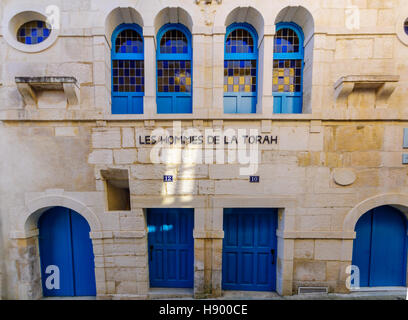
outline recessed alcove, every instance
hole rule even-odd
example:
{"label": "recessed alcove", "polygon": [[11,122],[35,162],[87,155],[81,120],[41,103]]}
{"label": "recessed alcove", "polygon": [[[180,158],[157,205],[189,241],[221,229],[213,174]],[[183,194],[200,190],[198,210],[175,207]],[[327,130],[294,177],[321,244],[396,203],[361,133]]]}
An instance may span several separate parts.
{"label": "recessed alcove", "polygon": [[130,194],[129,183],[128,170],[124,169],[109,169],[105,170],[101,170],[101,176],[105,179],[107,207],[108,211],[131,211],[130,200]]}

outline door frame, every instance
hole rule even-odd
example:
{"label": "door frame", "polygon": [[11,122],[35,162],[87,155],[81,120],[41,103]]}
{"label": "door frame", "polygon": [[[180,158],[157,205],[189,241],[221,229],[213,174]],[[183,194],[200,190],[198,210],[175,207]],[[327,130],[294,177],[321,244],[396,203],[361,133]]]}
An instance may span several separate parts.
{"label": "door frame", "polygon": [[[90,235],[95,256],[95,252],[101,252],[103,247],[102,239],[103,239],[102,227],[98,216],[93,209],[84,204],[81,200],[83,197],[83,192],[67,192],[59,190],[37,193],[36,196],[27,198],[22,209],[15,217],[15,227],[10,232],[9,239],[10,237],[11,250],[21,263],[23,262],[27,271],[33,276],[26,280],[17,279],[14,298],[29,300],[36,300],[43,297],[42,286],[38,284],[41,279],[40,258],[39,254],[38,239],[39,232],[37,225],[39,217],[47,210],[53,207],[61,206],[75,211],[87,220],[91,230]],[[95,262],[95,278],[96,282],[97,296],[105,295],[106,291],[105,286],[100,285],[106,283],[105,272],[96,272],[104,269],[104,265],[97,265]],[[19,252],[31,252],[31,255],[21,255]],[[91,198],[100,198],[96,192]],[[29,249],[34,247],[34,250]],[[34,274],[31,273],[34,269]]]}

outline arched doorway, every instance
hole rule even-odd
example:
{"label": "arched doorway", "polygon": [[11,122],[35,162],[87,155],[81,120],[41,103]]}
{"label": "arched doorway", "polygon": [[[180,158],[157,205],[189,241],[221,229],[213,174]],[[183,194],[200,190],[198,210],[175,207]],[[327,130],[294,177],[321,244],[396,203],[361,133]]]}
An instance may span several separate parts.
{"label": "arched doorway", "polygon": [[92,242],[89,236],[90,228],[88,222],[78,213],[70,209],[62,207],[55,207],[48,210],[42,214],[38,221],[42,284],[44,296],[96,296],[96,290],[94,264],[94,258]]}
{"label": "arched doorway", "polygon": [[358,266],[360,271],[360,287],[366,287],[391,286],[406,286],[407,234],[407,224],[405,216],[398,210],[390,206],[380,206],[369,211],[359,218],[355,227],[356,235],[353,244],[352,264]]}

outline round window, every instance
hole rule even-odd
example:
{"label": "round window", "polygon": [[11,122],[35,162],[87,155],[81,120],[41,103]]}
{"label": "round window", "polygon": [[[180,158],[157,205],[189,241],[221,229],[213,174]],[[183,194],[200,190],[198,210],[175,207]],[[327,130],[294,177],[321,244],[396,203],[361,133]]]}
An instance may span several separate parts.
{"label": "round window", "polygon": [[35,20],[23,24],[17,31],[17,40],[22,43],[29,45],[37,44],[42,42],[49,37],[51,31],[51,27],[44,21]]}
{"label": "round window", "polygon": [[407,35],[408,35],[408,18],[407,18],[404,23],[404,30]]}

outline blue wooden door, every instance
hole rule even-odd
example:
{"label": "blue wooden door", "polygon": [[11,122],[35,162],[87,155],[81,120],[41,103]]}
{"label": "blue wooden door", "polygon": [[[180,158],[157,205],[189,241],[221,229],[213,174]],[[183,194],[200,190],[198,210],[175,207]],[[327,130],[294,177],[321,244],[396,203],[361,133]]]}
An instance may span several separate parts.
{"label": "blue wooden door", "polygon": [[194,241],[193,237],[194,217],[194,209],[149,209],[147,214],[148,234],[149,274],[151,287],[193,288],[194,275]]}
{"label": "blue wooden door", "polygon": [[276,260],[277,242],[276,237],[277,215],[275,209],[224,209],[224,232],[223,251],[222,274],[222,288],[228,290],[267,291],[274,291],[276,287]]}
{"label": "blue wooden door", "polygon": [[[86,220],[79,214],[69,209],[61,207],[55,207],[43,213],[38,222],[39,232],[39,240],[43,294],[45,296],[92,296],[96,295],[96,289],[94,269],[94,257],[93,253],[92,242],[89,236],[90,228]],[[59,270],[59,274],[60,284],[59,289],[54,288],[48,289],[46,285],[46,280],[51,274],[46,272],[47,267],[51,265],[57,266]]]}
{"label": "blue wooden door", "polygon": [[406,282],[406,219],[398,210],[388,206],[382,206],[369,211],[360,218],[356,225],[356,237],[353,243],[353,252],[352,263],[360,268],[360,287],[391,286],[405,286]]}

